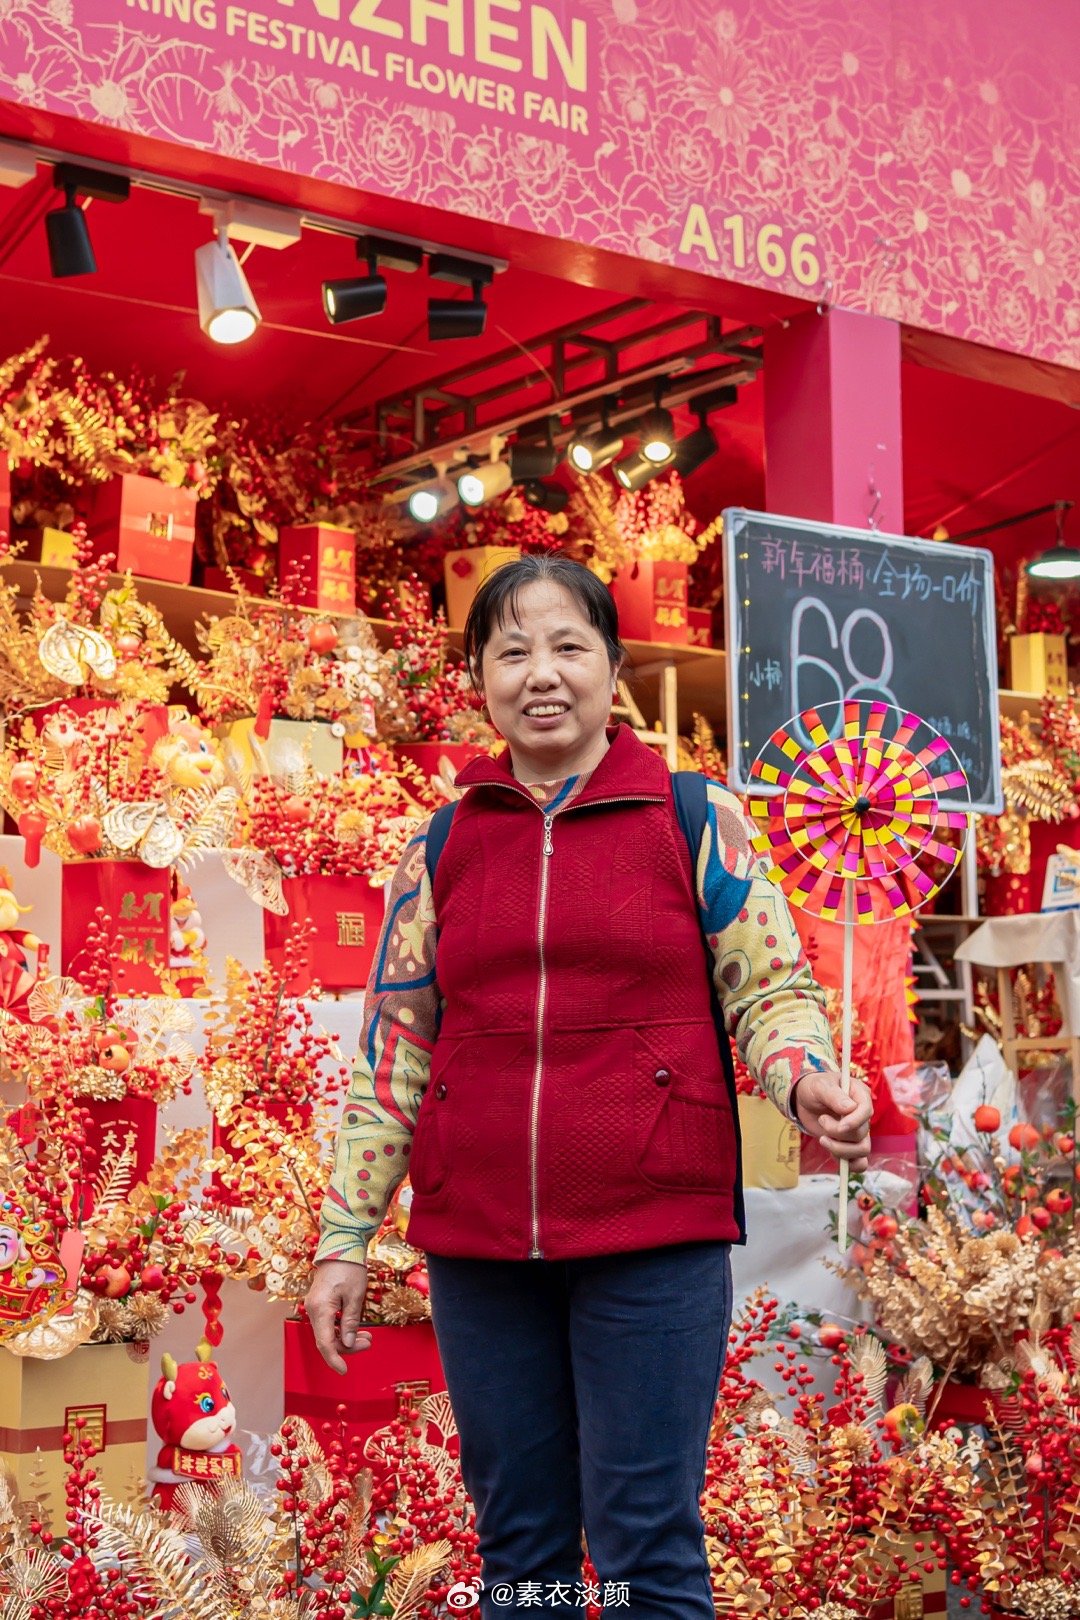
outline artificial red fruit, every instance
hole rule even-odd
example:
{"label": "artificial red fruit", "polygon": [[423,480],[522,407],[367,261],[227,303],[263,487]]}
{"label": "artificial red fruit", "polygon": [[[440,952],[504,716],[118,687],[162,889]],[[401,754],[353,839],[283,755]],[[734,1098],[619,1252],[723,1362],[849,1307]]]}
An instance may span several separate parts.
{"label": "artificial red fruit", "polygon": [[1018,1151],[1025,1152],[1031,1151],[1039,1145],[1041,1138],[1038,1129],[1029,1123],[1023,1122],[1017,1122],[1010,1130],[1008,1136],[1009,1145]]}
{"label": "artificial red fruit", "polygon": [[1044,1205],[1034,1205],[1030,1212],[1030,1218],[1034,1227],[1041,1231],[1047,1229],[1051,1223],[1052,1217],[1051,1213]]}
{"label": "artificial red fruit", "polygon": [[1054,1215],[1069,1213],[1073,1206],[1073,1200],[1070,1194],[1062,1188],[1054,1188],[1048,1192],[1044,1200],[1046,1208]]}
{"label": "artificial red fruit", "polygon": [[872,1231],[876,1237],[883,1241],[887,1241],[894,1237],[898,1230],[898,1222],[892,1214],[882,1213],[873,1218],[870,1224]]}
{"label": "artificial red fruit", "polygon": [[822,1347],[832,1350],[842,1347],[846,1340],[846,1335],[843,1329],[839,1324],[832,1322],[825,1322],[820,1325],[818,1336]]}
{"label": "artificial red fruit", "polygon": [[882,1421],[885,1432],[892,1439],[901,1441],[913,1438],[924,1431],[925,1422],[914,1404],[905,1402],[895,1406],[886,1412]]}
{"label": "artificial red fruit", "polygon": [[1063,1258],[1063,1251],[1057,1248],[1050,1247],[1042,1250],[1039,1255],[1037,1261],[1037,1265],[1044,1265]]}
{"label": "artificial red fruit", "polygon": [[69,824],[67,831],[68,839],[73,849],[82,854],[91,854],[102,846],[102,827],[97,817],[90,814],[86,814],[78,817]]}
{"label": "artificial red fruit", "polygon": [[167,1277],[162,1267],[157,1264],[149,1264],[142,1269],[139,1280],[142,1288],[151,1292],[157,1292],[163,1289],[167,1283]]}
{"label": "artificial red fruit", "polygon": [[115,645],[117,650],[126,657],[131,657],[138,653],[142,646],[142,640],[138,635],[130,632],[126,632],[117,636]]}
{"label": "artificial red fruit", "polygon": [[99,1268],[96,1274],[100,1287],[103,1282],[102,1290],[107,1298],[120,1298],[129,1292],[132,1282],[131,1272],[125,1265],[107,1266]]}
{"label": "artificial red fruit", "polygon": [[1015,1231],[1017,1236],[1023,1238],[1032,1234],[1035,1229],[1034,1223],[1029,1215],[1025,1214],[1019,1218],[1015,1225]]}
{"label": "artificial red fruit", "polygon": [[429,1294],[429,1278],[426,1266],[421,1265],[414,1268],[405,1277],[406,1284],[425,1296]]}
{"label": "artificial red fruit", "polygon": [[1075,1148],[1075,1140],[1073,1136],[1066,1134],[1062,1134],[1057,1137],[1056,1142],[1057,1151],[1064,1156],[1071,1156]]}
{"label": "artificial red fruit", "polygon": [[973,1120],[976,1131],[985,1134],[993,1133],[999,1129],[1001,1122],[1000,1109],[988,1104],[983,1104],[975,1109]]}
{"label": "artificial red fruit", "polygon": [[123,1045],[118,1042],[113,1042],[100,1049],[98,1053],[98,1063],[101,1068],[114,1073],[123,1073],[130,1067],[132,1059],[130,1051]]}
{"label": "artificial red fruit", "polygon": [[310,804],[304,799],[297,795],[291,795],[283,801],[282,810],[286,820],[295,824],[303,824],[311,820],[312,812]]}
{"label": "artificial red fruit", "polygon": [[317,622],[310,627],[307,634],[307,639],[310,650],[318,654],[328,653],[334,649],[338,642],[338,633],[334,626],[327,622]]}

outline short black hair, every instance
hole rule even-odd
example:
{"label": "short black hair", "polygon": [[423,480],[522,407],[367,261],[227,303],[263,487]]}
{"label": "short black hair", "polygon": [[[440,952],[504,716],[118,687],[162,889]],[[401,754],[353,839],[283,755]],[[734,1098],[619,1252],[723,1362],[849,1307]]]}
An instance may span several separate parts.
{"label": "short black hair", "polygon": [[567,557],[549,553],[535,553],[499,566],[482,582],[472,602],[464,629],[464,652],[473,686],[479,689],[482,654],[496,627],[504,624],[507,611],[519,625],[517,604],[520,591],[531,583],[546,581],[561,586],[571,595],[590,623],[602,636],[611,665],[617,670],[628,655],[620,639],[617,610],[610,590],[589,568]]}

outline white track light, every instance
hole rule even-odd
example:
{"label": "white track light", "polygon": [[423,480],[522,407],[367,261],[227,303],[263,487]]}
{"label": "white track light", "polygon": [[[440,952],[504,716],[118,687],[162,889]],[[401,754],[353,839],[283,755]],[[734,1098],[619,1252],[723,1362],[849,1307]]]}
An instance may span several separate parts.
{"label": "white track light", "polygon": [[261,321],[261,314],[241,266],[229,241],[226,230],[221,228],[216,239],[199,247],[195,254],[200,326],[214,342],[231,345],[244,341],[254,333]]}

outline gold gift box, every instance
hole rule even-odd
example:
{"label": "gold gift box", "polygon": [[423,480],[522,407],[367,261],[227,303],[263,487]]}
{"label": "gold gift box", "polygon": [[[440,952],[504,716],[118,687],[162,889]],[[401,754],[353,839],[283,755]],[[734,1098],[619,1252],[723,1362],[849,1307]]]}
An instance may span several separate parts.
{"label": "gold gift box", "polygon": [[149,1358],[135,1358],[126,1344],[82,1345],[67,1355],[50,1361],[21,1357],[0,1346],[0,1460],[25,1499],[46,1492],[54,1531],[63,1530],[66,1470],[63,1460],[65,1430],[74,1430],[78,1418],[86,1418],[85,1433],[99,1450],[89,1461],[104,1492],[117,1500],[125,1500],[134,1481],[145,1476],[149,1393]]}
{"label": "gold gift box", "polygon": [[798,1126],[784,1117],[771,1101],[763,1097],[740,1095],[738,1099],[740,1128],[742,1139],[743,1186],[787,1191],[797,1186],[799,1178],[800,1148]]}
{"label": "gold gift box", "polygon": [[1016,634],[1009,637],[1010,686],[1015,691],[1041,696],[1045,694],[1068,695],[1068,668],[1066,639],[1064,635],[1042,632],[1026,634]]}

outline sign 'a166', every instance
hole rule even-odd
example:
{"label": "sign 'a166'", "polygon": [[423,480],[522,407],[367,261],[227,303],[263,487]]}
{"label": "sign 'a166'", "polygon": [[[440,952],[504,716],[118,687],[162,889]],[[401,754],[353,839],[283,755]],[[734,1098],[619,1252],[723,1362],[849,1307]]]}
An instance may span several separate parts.
{"label": "sign 'a166'", "polygon": [[725,591],[727,614],[729,752],[732,787],[746,791],[750,767],[770,735],[806,709],[847,699],[882,701],[917,714],[943,733],[965,772],[970,791],[950,807],[998,814],[1002,807],[993,560],[988,550],[912,539],[732,508],[724,512]]}

